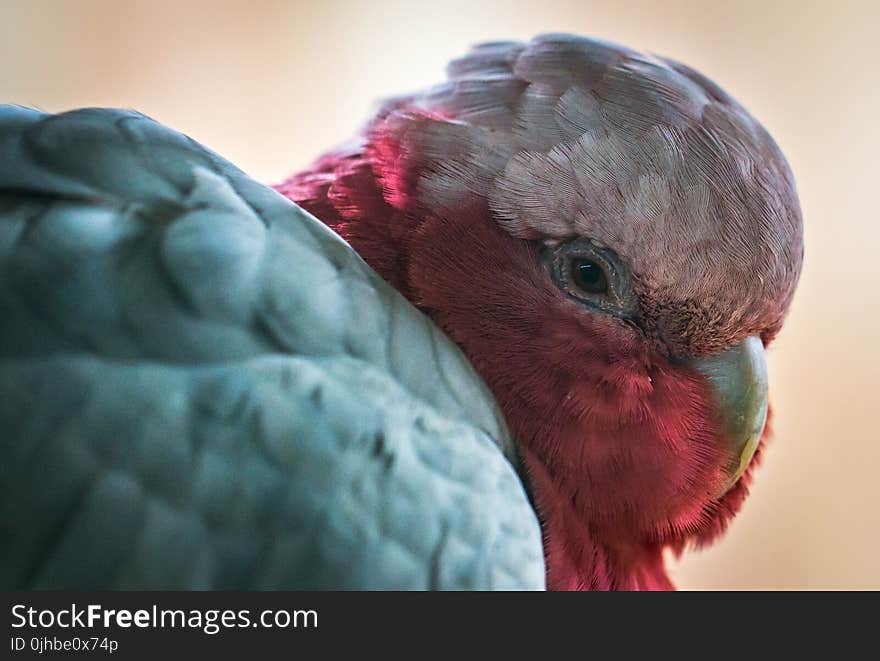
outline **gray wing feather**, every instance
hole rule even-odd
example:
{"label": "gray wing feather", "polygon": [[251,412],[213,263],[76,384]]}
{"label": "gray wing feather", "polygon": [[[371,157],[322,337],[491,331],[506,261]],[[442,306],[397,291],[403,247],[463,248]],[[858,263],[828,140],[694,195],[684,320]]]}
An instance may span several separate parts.
{"label": "gray wing feather", "polygon": [[539,527],[514,469],[513,446],[493,399],[457,348],[366,265],[345,243],[307,213],[187,138],[131,111],[85,110],[54,116],[23,108],[1,107],[0,112],[0,444],[0,578],[6,588],[52,587],[279,588],[542,588],[543,572]]}

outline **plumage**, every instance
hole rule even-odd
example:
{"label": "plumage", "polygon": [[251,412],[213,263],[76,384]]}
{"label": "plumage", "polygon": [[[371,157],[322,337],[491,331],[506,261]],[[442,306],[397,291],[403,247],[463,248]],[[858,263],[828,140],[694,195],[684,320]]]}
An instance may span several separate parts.
{"label": "plumage", "polygon": [[716,539],[741,507],[769,432],[765,349],[780,329],[795,290],[803,256],[801,219],[793,177],[775,141],[742,106],[706,77],[684,65],[596,39],[554,33],[527,42],[484,43],[450,64],[446,83],[386,102],[360,136],[274,188],[263,187],[199,144],[134,112],[89,109],[55,116],[14,106],[0,109],[0,418],[4,432],[0,470],[0,583],[6,587],[670,589],[662,554]]}
{"label": "plumage", "polygon": [[89,109],[55,116],[9,106],[0,109],[0,409],[3,460],[0,464],[0,583],[7,589],[36,588],[459,588],[541,588],[544,584],[539,529],[515,469],[516,454],[494,400],[456,347],[363,263],[349,247],[310,215],[191,140],[133,112]]}
{"label": "plumage", "polygon": [[[323,156],[317,167],[291,177],[276,189],[310,209],[347,240],[380,274],[426,313],[459,345],[495,394],[520,447],[544,532],[549,587],[565,589],[668,588],[661,550],[708,542],[722,532],[744,500],[760,448],[744,460],[731,458],[722,442],[731,414],[699,366],[723,356],[746,358],[745,348],[769,344],[781,327],[798,281],[803,255],[801,216],[792,174],[776,143],[743,107],[702,74],[675,62],[595,39],[558,34],[540,36],[525,44],[501,42],[479,47],[449,66],[450,83],[389,102],[366,127],[361,145]],[[610,313],[614,305],[584,307],[567,292],[548,262],[554,250],[587,239],[590,252],[608,250],[637,297],[637,309]],[[328,199],[308,183],[319,173],[339,195]],[[750,468],[736,471],[733,487],[724,476],[730,464]],[[758,415],[758,435],[770,436],[764,415]],[[753,452],[757,437],[745,444]]]}

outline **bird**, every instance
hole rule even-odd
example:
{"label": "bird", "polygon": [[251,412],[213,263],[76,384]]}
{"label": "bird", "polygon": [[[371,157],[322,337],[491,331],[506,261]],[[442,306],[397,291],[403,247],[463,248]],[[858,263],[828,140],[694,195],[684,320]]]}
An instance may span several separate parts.
{"label": "bird", "polygon": [[803,265],[803,223],[792,169],[768,131],[716,83],[683,63],[592,37],[555,33],[478,45],[449,64],[445,83],[384,101],[358,135],[277,184],[263,185],[197,142],[132,110],[82,109],[55,115],[14,105],[0,109],[0,420],[4,461],[0,466],[0,583],[6,588],[621,590],[674,590],[664,558],[719,539],[742,506],[771,431],[765,351],[783,326]]}

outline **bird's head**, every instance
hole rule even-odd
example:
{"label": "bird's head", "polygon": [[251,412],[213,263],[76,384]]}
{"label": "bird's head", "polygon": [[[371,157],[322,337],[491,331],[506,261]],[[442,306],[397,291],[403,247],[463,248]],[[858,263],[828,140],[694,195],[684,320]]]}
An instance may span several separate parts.
{"label": "bird's head", "polygon": [[[369,127],[367,153],[385,198],[397,215],[389,230],[401,253],[402,290],[458,343],[493,390],[517,440],[545,528],[549,583],[553,588],[614,585],[615,578],[583,577],[582,564],[609,575],[643,548],[681,547],[689,541],[706,541],[723,529],[747,493],[748,471],[765,430],[768,407],[764,348],[779,331],[795,290],[803,255],[801,217],[791,171],[773,139],[735,100],[702,75],[680,64],[597,40],[550,34],[526,43],[485,44],[449,66],[449,81],[425,93],[390,101]],[[618,559],[597,570],[600,546]]]}

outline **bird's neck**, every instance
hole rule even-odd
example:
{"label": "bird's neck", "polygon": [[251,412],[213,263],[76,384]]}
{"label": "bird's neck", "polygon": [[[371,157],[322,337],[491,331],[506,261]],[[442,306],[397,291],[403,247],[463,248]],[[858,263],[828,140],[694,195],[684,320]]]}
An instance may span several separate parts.
{"label": "bird's neck", "polygon": [[371,165],[363,150],[358,148],[328,154],[318,160],[308,169],[293,175],[273,188],[308,211],[346,240],[371,267],[406,297],[411,298],[406,275],[405,227],[400,218],[402,214],[385,200],[380,182],[376,179]]}
{"label": "bird's neck", "polygon": [[648,543],[634,544],[628,539],[620,539],[596,529],[575,504],[575,500],[557,480],[552,479],[541,462],[526,451],[523,458],[535,496],[544,539],[547,588],[553,590],[667,590],[675,589],[665,570],[662,545]]}
{"label": "bird's neck", "polygon": [[[406,218],[388,203],[366,157],[357,151],[331,154],[319,160],[309,169],[294,175],[274,188],[307,210],[347,240],[368,264],[407,298],[413,299],[407,276]],[[544,533],[548,588],[562,590],[618,589],[653,590],[673,588],[663,566],[662,548],[658,545],[633,544],[596,531],[559,482],[551,478],[541,463],[521,448]],[[540,416],[527,416],[531,421]]]}

